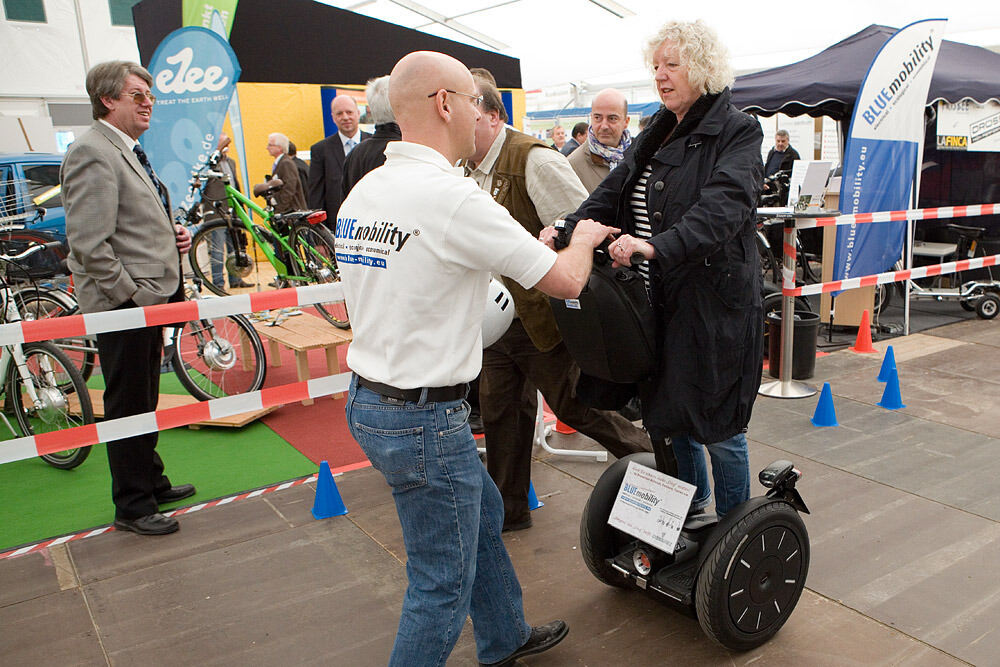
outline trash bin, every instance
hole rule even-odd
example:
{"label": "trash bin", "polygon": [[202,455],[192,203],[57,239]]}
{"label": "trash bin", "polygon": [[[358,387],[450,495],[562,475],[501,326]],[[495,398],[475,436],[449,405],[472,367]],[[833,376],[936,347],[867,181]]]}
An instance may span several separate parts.
{"label": "trash bin", "polygon": [[[794,324],[792,358],[792,379],[803,380],[810,378],[815,374],[816,344],[820,319],[819,314],[797,309],[794,313]],[[768,353],[769,376],[779,378],[781,354],[781,312],[769,312],[767,316],[769,346]]]}

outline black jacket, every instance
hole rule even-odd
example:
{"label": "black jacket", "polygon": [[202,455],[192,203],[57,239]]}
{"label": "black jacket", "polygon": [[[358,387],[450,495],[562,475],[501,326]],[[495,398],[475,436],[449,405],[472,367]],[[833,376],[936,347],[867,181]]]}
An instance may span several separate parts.
{"label": "black jacket", "polygon": [[[328,215],[327,225],[331,226],[335,223],[337,213],[342,202],[342,178],[345,159],[343,145],[338,132],[311,146],[309,176],[307,192],[308,206],[313,209],[325,209]],[[356,149],[372,135],[362,131]]]}
{"label": "black jacket", "polygon": [[653,438],[686,434],[703,443],[719,442],[746,429],[762,371],[762,316],[760,304],[761,274],[754,243],[755,207],[762,180],[761,144],[763,136],[758,122],[731,106],[729,89],[716,96],[702,96],[664,146],[660,145],[677,124],[676,115],[662,108],[627,151],[624,159],[567,221],[589,218],[635,233],[629,201],[634,186],[647,164],[653,168],[647,183],[647,209],[657,255],[651,263],[651,300],[657,321],[658,371],[640,388],[644,424]]}
{"label": "black jacket", "polygon": [[[784,152],[780,163],[775,167],[765,173],[765,177],[771,176],[778,171],[784,170],[791,171],[794,161],[801,159],[799,154],[793,147],[789,146]],[[776,149],[772,147],[769,152],[764,162],[765,167],[771,164],[772,157],[777,153]]]}
{"label": "black jacket", "polygon": [[342,194],[344,199],[356,183],[365,175],[372,170],[382,165],[385,161],[384,151],[388,142],[402,140],[400,128],[394,121],[376,126],[371,138],[357,145],[347,157],[344,166],[344,173],[342,181]]}

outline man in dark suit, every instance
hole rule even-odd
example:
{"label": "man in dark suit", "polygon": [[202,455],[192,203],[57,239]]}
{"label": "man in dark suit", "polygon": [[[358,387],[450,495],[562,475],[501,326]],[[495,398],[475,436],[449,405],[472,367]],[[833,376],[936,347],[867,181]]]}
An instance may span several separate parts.
{"label": "man in dark suit", "polygon": [[338,132],[311,146],[308,198],[309,206],[314,209],[324,209],[327,213],[326,223],[332,230],[343,198],[342,191],[343,168],[346,157],[354,147],[372,135],[359,130],[360,113],[354,98],[347,95],[338,95],[331,103],[332,117],[338,128]]}
{"label": "man in dark suit", "polygon": [[[790,175],[794,161],[801,159],[799,154],[794,147],[790,146],[789,133],[783,129],[778,129],[775,136],[775,146],[769,151],[765,164],[763,191],[768,192],[774,187],[781,187],[768,179],[779,171],[787,171]],[[779,204],[783,206],[787,204],[788,192],[783,192]]]}
{"label": "man in dark suit", "polygon": [[[68,259],[82,313],[89,313],[152,305],[183,300],[180,255],[190,249],[191,236],[183,226],[171,223],[169,198],[137,140],[148,128],[155,98],[151,93],[152,77],[137,63],[114,61],[98,64],[87,73],[86,85],[95,121],[89,130],[70,146],[64,158],[61,177],[70,251]],[[159,513],[158,506],[194,495],[196,489],[190,484],[174,487],[164,473],[164,464],[156,452],[157,432],[108,442],[107,451],[110,464],[116,528],[146,535],[170,534],[180,528],[177,520]],[[105,417],[110,420],[154,411],[157,405],[162,347],[162,326],[97,334],[97,346],[106,388],[104,394]]]}
{"label": "man in dark suit", "polygon": [[367,173],[383,164],[386,159],[384,152],[388,142],[401,140],[402,136],[389,102],[389,75],[369,80],[366,87],[366,97],[369,115],[375,124],[375,130],[371,138],[363,142],[346,157],[344,164],[344,173],[342,183],[342,193],[344,199],[356,183]]}
{"label": "man in dark suit", "polygon": [[289,139],[288,151],[288,155],[295,164],[298,171],[299,178],[301,183],[304,196],[308,188],[308,177],[309,167],[307,163],[297,156],[297,149],[295,144]]}
{"label": "man in dark suit", "polygon": [[287,155],[289,143],[288,137],[280,133],[271,133],[268,138],[267,150],[271,156],[275,158],[272,168],[273,177],[279,178],[283,182],[283,186],[274,196],[275,203],[274,212],[281,214],[306,209],[306,202],[304,194],[304,186],[300,181],[297,168],[292,158]]}

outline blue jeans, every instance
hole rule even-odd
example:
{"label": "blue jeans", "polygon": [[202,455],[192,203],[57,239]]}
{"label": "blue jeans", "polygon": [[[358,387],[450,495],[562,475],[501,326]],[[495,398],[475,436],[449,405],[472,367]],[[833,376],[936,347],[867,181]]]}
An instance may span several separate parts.
{"label": "blue jeans", "polygon": [[383,474],[392,491],[406,547],[408,586],[389,666],[415,667],[445,664],[468,616],[472,618],[479,662],[488,663],[501,661],[527,642],[531,630],[524,618],[520,584],[501,538],[504,510],[500,494],[480,460],[468,423],[469,405],[463,400],[436,403],[387,400],[360,385],[354,376],[346,406],[347,425],[374,467]]}
{"label": "blue jeans", "polygon": [[[706,445],[712,462],[712,470],[715,487],[716,513],[720,518],[741,503],[749,499],[750,489],[750,479],[747,442],[744,434],[740,433],[726,440]],[[702,444],[687,436],[671,436],[674,454],[677,460],[679,479],[698,486],[691,504],[693,509],[699,509],[707,506],[712,492],[708,477],[707,467]]]}

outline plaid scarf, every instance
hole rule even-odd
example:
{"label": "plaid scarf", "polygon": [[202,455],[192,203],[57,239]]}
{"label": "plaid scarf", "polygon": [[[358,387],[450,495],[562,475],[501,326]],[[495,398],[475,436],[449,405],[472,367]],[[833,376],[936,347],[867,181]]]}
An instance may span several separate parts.
{"label": "plaid scarf", "polygon": [[612,170],[619,164],[623,157],[631,142],[631,137],[627,127],[623,132],[618,146],[610,147],[603,144],[596,138],[592,127],[588,127],[588,140],[587,141],[589,150],[593,154],[599,156],[607,162]]}

